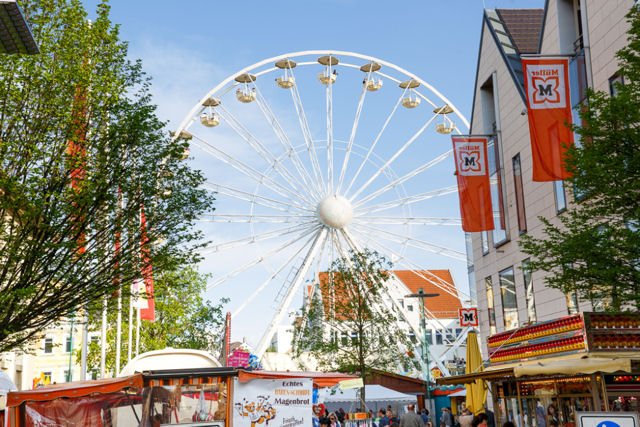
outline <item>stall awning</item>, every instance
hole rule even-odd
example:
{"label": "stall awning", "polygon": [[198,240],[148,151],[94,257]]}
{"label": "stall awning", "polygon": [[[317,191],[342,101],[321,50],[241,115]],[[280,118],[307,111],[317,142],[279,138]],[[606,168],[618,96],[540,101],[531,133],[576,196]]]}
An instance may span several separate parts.
{"label": "stall awning", "polygon": [[581,356],[569,359],[553,359],[530,361],[502,367],[492,367],[483,372],[442,378],[437,380],[437,384],[441,385],[458,384],[466,384],[475,381],[476,379],[495,380],[519,378],[529,376],[587,375],[597,373],[632,372],[632,364],[637,358],[613,357],[598,357],[579,355]]}
{"label": "stall awning", "polygon": [[631,359],[625,358],[606,359],[590,358],[585,359],[563,360],[559,360],[551,362],[539,361],[536,363],[524,365],[518,365],[513,368],[514,376],[517,378],[524,376],[545,375],[557,375],[559,374],[570,375],[591,374],[600,372],[605,373],[623,372],[627,373],[631,373]]}
{"label": "stall awning", "polygon": [[79,397],[97,394],[114,393],[127,388],[141,388],[143,385],[143,379],[141,373],[133,376],[111,379],[104,379],[89,381],[81,381],[66,383],[55,384],[28,391],[10,392],[7,398],[7,406],[16,406],[26,401],[48,401],[63,397],[69,398],[74,397]]}
{"label": "stall awning", "polygon": [[319,387],[330,387],[335,385],[344,380],[358,378],[357,376],[334,372],[316,372],[294,371],[285,372],[271,371],[248,371],[240,370],[238,373],[238,378],[240,382],[245,382],[254,379],[277,379],[300,378],[312,378],[315,384]]}

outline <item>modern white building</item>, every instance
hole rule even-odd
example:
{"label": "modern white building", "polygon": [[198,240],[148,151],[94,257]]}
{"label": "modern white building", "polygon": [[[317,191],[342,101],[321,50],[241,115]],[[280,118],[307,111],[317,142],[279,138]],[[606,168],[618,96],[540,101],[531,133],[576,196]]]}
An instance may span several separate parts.
{"label": "modern white building", "polygon": [[476,288],[483,343],[490,334],[516,328],[528,322],[544,321],[580,311],[598,310],[589,302],[544,286],[545,272],[529,271],[527,254],[522,253],[518,243],[522,235],[542,236],[543,226],[538,217],[544,217],[557,224],[558,218],[572,201],[572,196],[561,182],[532,182],[532,157],[521,60],[523,54],[561,55],[570,57],[571,105],[581,102],[586,86],[609,92],[612,82],[619,80],[615,53],[625,45],[628,25],[624,16],[635,3],[631,0],[547,0],[544,9],[485,10],[482,22],[470,134],[492,135],[488,151],[495,222],[495,231],[471,234],[472,271]]}

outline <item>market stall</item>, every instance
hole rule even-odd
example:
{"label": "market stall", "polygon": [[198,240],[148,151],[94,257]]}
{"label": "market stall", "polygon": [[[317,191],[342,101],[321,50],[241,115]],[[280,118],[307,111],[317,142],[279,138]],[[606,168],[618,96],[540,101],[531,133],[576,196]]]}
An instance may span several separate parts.
{"label": "market stall", "polygon": [[640,316],[632,314],[583,313],[551,321],[543,322],[496,334],[488,338],[489,367],[485,371],[439,379],[437,384],[468,384],[480,378],[490,383],[497,426],[509,420],[519,425],[535,427],[544,426],[574,425],[576,412],[594,411],[639,410],[640,391]]}
{"label": "market stall", "polygon": [[[397,411],[408,404],[417,402],[417,396],[398,392],[388,388],[378,385],[364,385],[367,408],[375,413],[381,408],[386,408],[390,406]],[[329,395],[324,399],[324,403],[328,411],[334,412],[343,407],[347,412],[354,412],[356,408],[359,408],[360,400],[358,389],[348,389],[350,390],[337,391],[335,394]]]}

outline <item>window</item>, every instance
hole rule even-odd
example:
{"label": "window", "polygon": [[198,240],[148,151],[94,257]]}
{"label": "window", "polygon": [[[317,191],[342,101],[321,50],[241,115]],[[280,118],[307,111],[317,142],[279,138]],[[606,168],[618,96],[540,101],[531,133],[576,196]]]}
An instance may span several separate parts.
{"label": "window", "polygon": [[556,206],[557,213],[563,212],[567,207],[565,194],[564,181],[554,181],[554,190],[555,194]]}
{"label": "window", "polygon": [[442,331],[440,330],[436,330],[436,344],[440,344],[439,345],[443,344],[443,338]]}
{"label": "window", "polygon": [[429,345],[432,345],[433,343],[432,330],[428,329],[425,333],[426,340]]}
{"label": "window", "polygon": [[453,343],[455,341],[454,330],[452,329],[446,329],[446,339],[449,343]]}
{"label": "window", "polygon": [[508,240],[506,229],[506,219],[502,185],[502,170],[497,136],[494,135],[488,142],[487,150],[489,170],[489,175],[491,191],[492,207],[494,218],[494,230],[492,230],[492,238],[494,247],[503,243]]}
{"label": "window", "polygon": [[513,266],[499,272],[499,282],[501,291],[503,314],[505,330],[511,330],[517,328],[519,325],[518,311],[516,293],[514,271]]}
{"label": "window", "polygon": [[618,90],[617,85],[623,85],[625,84],[624,77],[620,75],[616,74],[610,78],[609,81],[609,88],[610,94],[613,98],[614,97],[618,95]]}
{"label": "window", "polygon": [[482,254],[485,255],[489,253],[489,249],[488,232],[486,231],[482,231],[480,235],[481,235]]}
{"label": "window", "polygon": [[94,370],[89,371],[89,377],[93,380],[99,379],[98,378],[98,370],[96,369],[92,369]]}
{"label": "window", "polygon": [[577,314],[579,311],[577,293],[575,292],[571,292],[566,294],[566,298],[567,304],[568,314]]}
{"label": "window", "polygon": [[72,380],[72,374],[70,370],[69,369],[65,369],[63,372],[63,377],[65,382],[71,382]]}
{"label": "window", "polygon": [[45,379],[45,380],[49,379],[48,380],[51,385],[53,382],[52,372],[50,371],[44,371],[43,370],[42,375]]}
{"label": "window", "polygon": [[494,304],[494,299],[492,279],[490,276],[484,279],[488,311],[490,331],[491,336],[497,332],[496,328],[496,324]]}
{"label": "window", "polygon": [[518,227],[520,234],[525,233],[527,229],[523,188],[523,182],[522,177],[520,157],[519,152],[512,160],[515,191],[517,215],[518,219]]}
{"label": "window", "polygon": [[460,336],[462,333],[462,329],[460,328],[456,328],[455,332],[456,334],[456,338],[460,337]]}
{"label": "window", "polygon": [[412,310],[413,312],[413,305],[407,305],[407,310],[411,312]]}
{"label": "window", "polygon": [[[72,349],[72,336],[70,335],[66,337],[65,342],[65,352],[67,353],[71,353]],[[65,377],[66,379],[66,376]]]}
{"label": "window", "polygon": [[417,340],[414,332],[412,331],[410,331],[409,334],[409,338],[412,343],[417,343]]}
{"label": "window", "polygon": [[526,305],[527,307],[528,320],[531,322],[536,322],[537,320],[535,305],[533,284],[532,279],[532,273],[530,265],[529,258],[522,261],[521,269],[522,269],[524,285]]}
{"label": "window", "polygon": [[351,341],[353,346],[357,345],[358,341],[358,333],[356,332],[351,332]]}
{"label": "window", "polygon": [[341,344],[344,346],[348,345],[348,336],[346,332],[342,332],[341,335]]}
{"label": "window", "polygon": [[98,345],[99,343],[99,339],[100,337],[96,335],[90,337],[90,342],[95,344]]}
{"label": "window", "polygon": [[53,338],[51,337],[45,337],[44,342],[44,353],[47,354],[52,354],[53,352]]}
{"label": "window", "polygon": [[403,299],[399,299],[398,301],[400,306],[403,308],[404,308],[404,301]]}

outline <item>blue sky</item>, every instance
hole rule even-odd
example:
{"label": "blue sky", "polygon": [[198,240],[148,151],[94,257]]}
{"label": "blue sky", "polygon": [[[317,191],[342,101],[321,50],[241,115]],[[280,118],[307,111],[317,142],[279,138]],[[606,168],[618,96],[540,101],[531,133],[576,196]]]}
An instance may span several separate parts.
{"label": "blue sky", "polygon": [[[169,122],[169,127],[174,130],[200,98],[226,77],[247,66],[263,59],[289,52],[331,49],[356,52],[382,59],[412,72],[442,92],[470,120],[483,8],[542,8],[545,0],[494,0],[435,0],[393,2],[387,1],[326,0],[322,2],[294,1],[285,0],[276,2],[250,1],[238,2],[191,0],[172,1],[162,0],[112,0],[112,21],[120,25],[122,38],[130,43],[130,57],[141,59],[145,70],[153,79],[152,89],[160,118]],[[245,337],[255,345],[270,317],[273,299],[290,272],[286,270],[248,310],[249,314],[239,315],[233,324],[233,340]],[[252,271],[207,293],[208,298],[231,297],[228,309],[233,311],[277,266],[270,269]],[[235,264],[248,261],[253,254],[269,249],[264,245],[255,250],[227,255],[210,255],[200,269],[221,278]],[[425,268],[450,268],[459,288],[467,290],[466,268],[463,262],[435,259],[416,254],[412,257]],[[240,227],[203,225],[204,232],[214,241],[229,241],[247,234]],[[433,239],[448,247],[464,251],[461,230],[433,231]],[[215,177],[219,167],[214,161],[193,149],[194,166],[202,168],[208,176],[224,180],[224,175]],[[416,151],[414,155],[429,161],[450,146],[450,141],[441,138],[435,142],[438,151]],[[415,216],[448,215],[438,205],[424,208],[416,206]],[[428,179],[437,182],[451,182],[451,164]],[[414,167],[409,158],[393,165],[400,176]],[[242,212],[220,198],[217,205],[217,213]],[[220,125],[220,133],[212,139],[237,151]],[[456,194],[446,198],[446,204],[458,215]],[[91,15],[97,1],[83,0]],[[411,194],[422,191],[419,185],[408,189]],[[344,115],[350,114],[351,105],[346,105]],[[421,236],[422,231],[413,229],[413,235]],[[301,303],[297,297],[292,310]],[[336,115],[343,106],[336,104]],[[246,153],[236,151],[240,159]],[[317,101],[324,101],[320,92]],[[287,115],[281,120],[287,125]]]}

